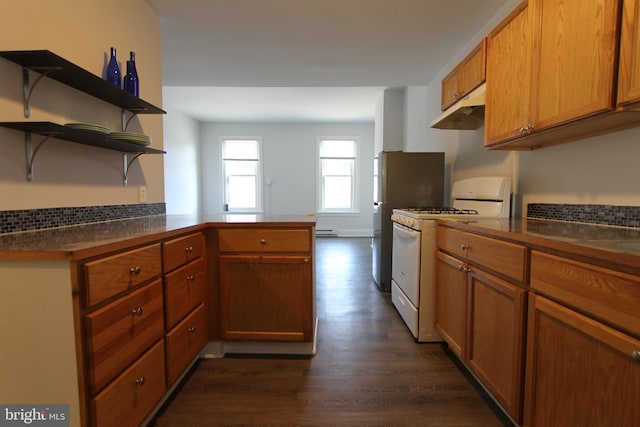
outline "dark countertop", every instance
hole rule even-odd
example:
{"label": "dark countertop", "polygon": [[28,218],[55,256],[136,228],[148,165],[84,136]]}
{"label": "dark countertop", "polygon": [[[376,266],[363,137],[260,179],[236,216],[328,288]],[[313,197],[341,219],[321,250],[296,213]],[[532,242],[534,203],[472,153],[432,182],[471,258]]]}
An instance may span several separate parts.
{"label": "dark countertop", "polygon": [[316,216],[304,215],[269,216],[254,214],[225,214],[223,215],[201,216],[161,215],[82,225],[61,228],[0,235],[0,259],[77,259],[91,256],[107,250],[117,250],[130,245],[134,239],[136,244],[142,244],[157,240],[159,233],[166,237],[205,228],[209,226],[223,227],[268,225],[273,226],[314,226],[317,220]]}
{"label": "dark countertop", "polygon": [[520,218],[502,219],[452,220],[444,221],[451,227],[505,239],[524,244],[534,249],[542,249],[578,259],[598,260],[601,265],[615,267],[636,274],[640,274],[640,229],[594,225],[578,223]]}

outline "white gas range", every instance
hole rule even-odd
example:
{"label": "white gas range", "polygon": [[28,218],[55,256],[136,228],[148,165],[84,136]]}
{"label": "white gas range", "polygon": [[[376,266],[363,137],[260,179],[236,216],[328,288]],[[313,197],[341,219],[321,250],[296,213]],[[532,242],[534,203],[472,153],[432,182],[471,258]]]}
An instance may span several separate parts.
{"label": "white gas range", "polygon": [[452,207],[409,207],[405,209],[394,209],[391,218],[393,222],[392,278],[391,286],[392,302],[418,342],[442,341],[435,328],[435,282],[436,220],[471,218],[509,218],[511,191],[510,179],[503,177],[481,177],[456,181],[452,187]]}

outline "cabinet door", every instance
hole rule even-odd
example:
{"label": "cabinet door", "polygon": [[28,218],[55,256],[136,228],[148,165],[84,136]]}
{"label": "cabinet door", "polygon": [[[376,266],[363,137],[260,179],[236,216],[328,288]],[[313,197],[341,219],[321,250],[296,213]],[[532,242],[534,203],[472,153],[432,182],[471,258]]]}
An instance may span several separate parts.
{"label": "cabinet door", "polygon": [[485,118],[485,138],[484,145],[489,146],[518,137],[522,135],[520,129],[525,127],[529,120],[529,111],[531,71],[532,32],[529,11],[525,4],[519,7],[500,24],[487,38],[487,53],[486,76],[487,84]]}
{"label": "cabinet door", "polygon": [[460,78],[461,90],[461,98],[483,83],[486,77],[486,39],[483,39],[481,43],[460,63],[461,74]]}
{"label": "cabinet door", "polygon": [[538,130],[592,115],[611,109],[613,105],[615,75],[616,65],[618,0],[562,0],[529,0],[529,8],[534,18],[535,31],[534,60],[533,68],[534,78],[532,94],[532,118],[534,129]]}
{"label": "cabinet door", "polygon": [[640,350],[640,341],[540,296],[531,296],[530,303],[528,331],[525,412],[525,427],[603,426],[636,427],[640,418],[640,365],[631,355]]}
{"label": "cabinet door", "polygon": [[618,104],[623,105],[640,101],[640,0],[624,0],[623,7],[620,48],[618,92]]}
{"label": "cabinet door", "polygon": [[475,268],[471,267],[469,273],[469,300],[467,356],[467,364],[482,381],[496,399],[515,421],[521,422],[521,407],[523,392],[525,306],[526,296],[525,290]]}
{"label": "cabinet door", "polygon": [[459,91],[460,81],[460,71],[459,67],[455,67],[442,81],[441,104],[441,108],[443,111],[451,106],[458,100],[460,95]]}
{"label": "cabinet door", "polygon": [[313,288],[311,259],[303,256],[241,256],[225,255],[220,257],[220,318],[222,338],[232,340],[301,341],[313,341]]}
{"label": "cabinet door", "polygon": [[436,328],[443,338],[449,345],[452,351],[462,360],[465,350],[464,345],[465,341],[466,303],[467,290],[466,279],[466,264],[439,251],[436,254]]}

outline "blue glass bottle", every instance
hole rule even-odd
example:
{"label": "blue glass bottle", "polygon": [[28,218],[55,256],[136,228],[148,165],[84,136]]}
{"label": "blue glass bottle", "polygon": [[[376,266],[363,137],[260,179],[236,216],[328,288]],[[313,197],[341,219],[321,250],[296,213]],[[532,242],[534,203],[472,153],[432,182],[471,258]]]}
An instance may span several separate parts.
{"label": "blue glass bottle", "polygon": [[110,60],[108,64],[106,76],[106,80],[110,83],[119,88],[121,87],[121,76],[120,69],[117,62],[116,55],[116,48],[111,46],[111,55]]}
{"label": "blue glass bottle", "polygon": [[135,52],[130,52],[130,59],[127,63],[127,73],[123,80],[123,86],[125,90],[135,96],[139,96],[139,81],[135,61]]}

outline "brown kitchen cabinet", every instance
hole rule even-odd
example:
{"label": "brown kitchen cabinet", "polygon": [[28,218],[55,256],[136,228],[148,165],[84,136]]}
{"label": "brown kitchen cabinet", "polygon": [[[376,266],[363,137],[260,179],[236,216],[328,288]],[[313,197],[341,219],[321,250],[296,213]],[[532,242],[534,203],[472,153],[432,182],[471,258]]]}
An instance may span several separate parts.
{"label": "brown kitchen cabinet", "polygon": [[291,229],[249,228],[245,229],[223,228],[218,231],[220,324],[222,337],[227,340],[256,341],[281,341],[310,342],[314,337],[313,270],[312,229]]}
{"label": "brown kitchen cabinet", "polygon": [[521,421],[522,411],[526,305],[526,290],[494,276],[476,267],[470,267],[468,273],[468,300],[467,349],[465,362],[511,417],[517,421]]}
{"label": "brown kitchen cabinet", "polygon": [[165,316],[166,331],[165,340],[166,366],[166,377],[167,387],[171,387],[189,366],[209,340],[208,303],[208,283],[206,245],[206,240],[203,232],[197,232],[162,242],[164,277]]}
{"label": "brown kitchen cabinet", "polygon": [[436,298],[436,328],[450,348],[462,360],[466,351],[466,343],[467,284],[466,264],[440,251],[436,252],[436,288],[435,292]]}
{"label": "brown kitchen cabinet", "polygon": [[101,392],[91,400],[91,409],[92,417],[91,426],[96,427],[110,426],[127,427],[136,427],[140,425],[158,403],[165,393],[165,376],[163,366],[165,362],[164,349],[161,341],[159,341],[133,364],[129,367]]}
{"label": "brown kitchen cabinet", "polygon": [[533,293],[529,310],[526,378],[525,423],[527,427],[546,426],[587,425],[636,426],[640,415],[640,406],[631,403],[640,400],[640,315],[637,309],[637,302],[640,298],[640,277],[555,255],[533,250],[531,254],[531,289]]}
{"label": "brown kitchen cabinet", "polygon": [[618,17],[620,1],[600,0],[594,1],[570,0],[559,2],[548,0],[531,0],[525,2],[488,37],[487,83],[487,100],[485,114],[485,147],[500,146],[507,149],[530,148],[567,141],[579,136],[621,126],[633,116],[626,115],[599,117],[600,121],[584,120],[594,118],[602,113],[613,111],[616,86]]}
{"label": "brown kitchen cabinet", "polygon": [[522,416],[525,328],[527,292],[524,287],[526,270],[526,248],[522,245],[512,243],[453,229],[440,225],[436,235],[438,250],[437,254],[436,305],[436,327],[452,350],[483,384],[511,418],[520,423]]}
{"label": "brown kitchen cabinet", "polygon": [[531,304],[529,317],[527,361],[527,381],[525,407],[525,427],[600,426],[636,427],[640,418],[640,406],[636,404],[640,399],[640,340],[634,338],[544,297],[535,295],[530,298]]}
{"label": "brown kitchen cabinet", "polygon": [[445,110],[479,86],[485,81],[486,63],[486,39],[484,39],[442,80],[441,103],[441,109]]}
{"label": "brown kitchen cabinet", "polygon": [[618,105],[625,107],[632,106],[640,101],[640,0],[623,0],[623,8],[621,26],[620,53],[619,62],[618,88],[617,97]]}
{"label": "brown kitchen cabinet", "polygon": [[521,136],[523,127],[528,123],[531,92],[531,53],[533,48],[530,10],[525,2],[516,9],[497,27],[487,36],[486,91],[485,122],[484,131],[484,145],[489,146]]}
{"label": "brown kitchen cabinet", "polygon": [[80,397],[81,402],[86,402],[88,414],[82,425],[139,425],[155,406],[166,392],[163,343],[164,327],[164,309],[160,243],[152,243],[138,248],[126,248],[114,253],[108,253],[79,263],[80,293],[83,304],[82,329],[82,355],[86,369],[82,388],[87,394]]}

